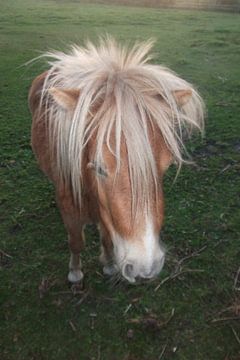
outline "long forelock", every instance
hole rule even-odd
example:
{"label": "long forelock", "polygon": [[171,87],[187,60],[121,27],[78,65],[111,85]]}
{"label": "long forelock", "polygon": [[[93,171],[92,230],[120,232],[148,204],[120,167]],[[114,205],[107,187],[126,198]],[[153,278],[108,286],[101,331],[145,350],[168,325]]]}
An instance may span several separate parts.
{"label": "long forelock", "polygon": [[[185,149],[182,136],[184,130],[190,134],[193,129],[203,130],[203,103],[196,90],[188,83],[166,68],[158,65],[153,65],[148,62],[150,58],[149,51],[152,45],[151,41],[135,45],[130,51],[126,48],[120,46],[111,38],[101,41],[98,47],[89,42],[85,48],[74,46],[68,54],[60,52],[50,52],[46,53],[50,67],[42,92],[42,98],[45,102],[50,132],[50,139],[56,139],[57,167],[59,174],[66,182],[70,182],[73,191],[73,195],[77,202],[81,204],[82,186],[81,177],[84,151],[91,137],[96,134],[96,144],[95,159],[96,163],[104,163],[103,148],[105,143],[116,159],[116,172],[120,172],[121,164],[121,145],[123,138],[126,145],[131,186],[133,208],[137,208],[139,198],[142,204],[149,205],[149,194],[153,187],[157,188],[158,178],[156,163],[149,135],[149,125],[158,128],[176,163],[180,166],[183,161],[183,154]],[[74,112],[67,112],[56,105],[52,100],[48,91],[52,87],[80,89],[80,95]],[[179,108],[173,95],[173,90],[192,89],[192,97],[185,106]],[[159,96],[163,99],[168,106],[168,110],[160,103]],[[114,148],[111,140],[114,136]]]}

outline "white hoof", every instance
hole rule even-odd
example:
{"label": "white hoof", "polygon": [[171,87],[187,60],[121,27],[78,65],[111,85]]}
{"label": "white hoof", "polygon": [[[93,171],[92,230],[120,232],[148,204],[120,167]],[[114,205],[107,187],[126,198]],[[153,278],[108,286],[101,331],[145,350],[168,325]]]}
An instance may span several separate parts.
{"label": "white hoof", "polygon": [[80,282],[83,278],[84,276],[82,271],[80,270],[71,270],[68,274],[68,278],[69,282],[74,283]]}
{"label": "white hoof", "polygon": [[105,265],[103,268],[103,273],[106,275],[111,276],[117,273],[118,271],[118,269],[116,265],[114,264],[112,265]]}

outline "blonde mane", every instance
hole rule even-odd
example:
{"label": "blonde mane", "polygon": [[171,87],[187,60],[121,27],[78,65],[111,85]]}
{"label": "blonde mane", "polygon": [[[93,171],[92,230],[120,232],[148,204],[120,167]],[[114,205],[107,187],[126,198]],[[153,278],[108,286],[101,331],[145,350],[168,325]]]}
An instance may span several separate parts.
{"label": "blonde mane", "polygon": [[[191,134],[193,129],[203,130],[204,107],[201,98],[192,85],[180,78],[176,74],[165,67],[148,63],[150,58],[149,53],[152,46],[152,41],[136,44],[131,49],[118,45],[111,37],[100,41],[98,47],[88,42],[85,48],[73,46],[69,53],[57,52],[49,52],[44,55],[48,58],[49,70],[43,87],[41,104],[46,104],[46,118],[49,124],[50,134],[50,139],[56,139],[57,167],[60,175],[65,181],[69,181],[73,190],[73,195],[77,202],[81,203],[82,185],[81,177],[84,150],[89,140],[93,134],[97,133],[95,160],[97,164],[104,164],[103,153],[103,145],[107,144],[108,148],[114,155],[116,159],[116,176],[120,169],[121,161],[120,152],[122,139],[126,144],[133,203],[136,204],[139,196],[144,203],[148,202],[149,187],[158,183],[155,159],[148,133],[150,123],[159,129],[179,168],[184,160],[182,155],[185,151],[183,140],[183,131]],[[54,88],[79,89],[80,94],[76,107],[72,112],[66,111],[57,105],[52,99],[48,89]],[[172,91],[191,89],[192,95],[189,101],[183,106],[179,107]],[[98,111],[92,114],[92,109],[96,104],[100,104]],[[110,138],[114,135],[114,148],[112,148]],[[163,100],[167,103],[168,107],[162,106]]]}

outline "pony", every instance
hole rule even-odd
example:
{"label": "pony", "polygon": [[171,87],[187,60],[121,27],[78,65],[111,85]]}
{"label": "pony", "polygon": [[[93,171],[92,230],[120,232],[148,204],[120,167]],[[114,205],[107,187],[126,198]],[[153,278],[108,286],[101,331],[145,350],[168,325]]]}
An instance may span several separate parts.
{"label": "pony", "polygon": [[151,40],[136,44],[130,48],[119,44],[112,37],[105,37],[96,45],[88,41],[84,47],[73,45],[68,52],[52,51],[42,55],[48,60],[48,70],[38,76],[33,80],[29,93],[29,105],[32,117],[31,145],[41,169],[55,185],[57,203],[68,234],[70,257],[68,280],[73,283],[82,281],[83,275],[80,254],[84,246],[84,226],[89,223],[97,223],[100,232],[101,242],[101,251],[100,260],[103,265],[103,273],[109,275],[118,274],[129,282],[134,283],[140,279],[153,279],[159,274],[164,264],[165,250],[159,238],[164,216],[163,176],[170,165],[175,162],[179,170],[185,159],[186,150],[184,143],[186,135],[190,136],[195,128],[202,133],[204,126],[204,105],[200,96],[191,84],[181,78],[166,67],[151,63],[150,51],[153,44]]}

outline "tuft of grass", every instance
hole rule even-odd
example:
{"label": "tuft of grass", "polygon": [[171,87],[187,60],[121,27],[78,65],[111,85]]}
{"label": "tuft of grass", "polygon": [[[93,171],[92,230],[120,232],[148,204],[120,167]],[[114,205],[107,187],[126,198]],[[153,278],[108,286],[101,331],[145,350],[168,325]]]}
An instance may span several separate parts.
{"label": "tuft of grass", "polygon": [[[239,19],[237,15],[228,14],[100,5],[90,3],[83,5],[75,1],[23,0],[1,1],[0,23],[1,27],[0,42],[1,48],[0,71],[1,76],[0,145],[0,327],[1,360],[13,360],[132,359],[195,359],[200,360],[239,359],[239,281],[238,277],[240,252],[239,191],[240,150],[239,91]],[[52,48],[64,50],[69,43],[76,42],[82,44],[87,37],[93,40],[106,31],[125,43],[155,37],[155,62],[165,64],[196,85],[206,102],[208,113],[205,140],[196,139],[187,145],[196,164],[184,168],[173,186],[175,170],[171,168],[165,178],[166,218],[161,237],[168,250],[166,265],[159,278],[154,282],[133,287],[125,283],[114,283],[105,278],[98,262],[99,238],[95,228],[89,226],[86,231],[87,245],[83,254],[84,270],[86,275],[84,288],[69,288],[66,280],[68,257],[66,234],[55,201],[53,187],[38,169],[30,147],[31,120],[27,105],[27,92],[34,77],[46,68],[41,62],[24,68],[23,64],[42,52]]]}

